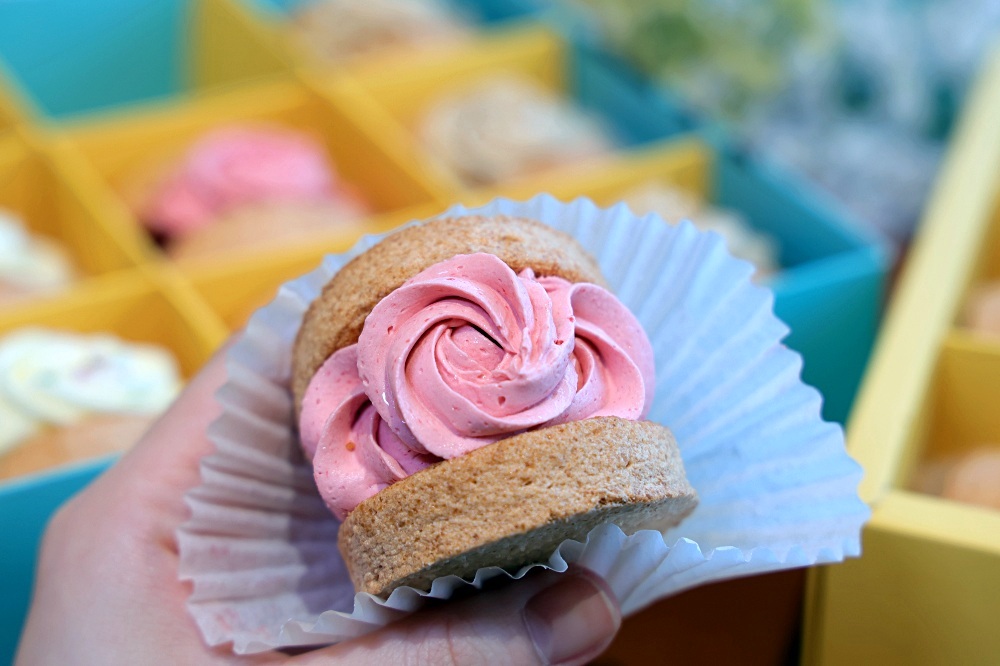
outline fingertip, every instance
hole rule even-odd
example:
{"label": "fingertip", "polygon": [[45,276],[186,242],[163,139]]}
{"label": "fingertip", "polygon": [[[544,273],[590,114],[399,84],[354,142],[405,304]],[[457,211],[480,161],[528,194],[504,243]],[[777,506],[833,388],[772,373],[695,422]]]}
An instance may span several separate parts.
{"label": "fingertip", "polygon": [[524,610],[525,625],[540,658],[547,664],[572,664],[585,663],[602,653],[611,643],[621,624],[621,612],[617,598],[605,580],[590,570],[579,568],[568,572],[552,585],[539,592],[529,600]]}

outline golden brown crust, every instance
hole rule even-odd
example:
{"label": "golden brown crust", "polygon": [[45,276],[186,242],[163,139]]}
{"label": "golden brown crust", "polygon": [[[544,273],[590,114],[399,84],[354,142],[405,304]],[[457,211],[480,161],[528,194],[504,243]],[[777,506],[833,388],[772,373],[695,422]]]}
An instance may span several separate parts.
{"label": "golden brown crust", "polygon": [[451,574],[467,577],[483,566],[517,567],[546,559],[564,539],[583,539],[594,526],[611,521],[629,533],[646,526],[663,530],[680,522],[697,504],[696,494],[685,478],[682,460],[670,431],[657,423],[631,421],[615,417],[600,417],[531,431],[500,441],[411,475],[361,503],[347,518],[339,531],[339,545],[356,589],[384,597],[402,584],[426,589],[436,576]]}
{"label": "golden brown crust", "polygon": [[339,235],[357,238],[363,231],[363,209],[351,200],[327,202],[266,202],[242,207],[214,219],[212,223],[172,238],[168,246],[168,252],[173,259],[183,261],[202,260],[216,256],[221,252],[238,252],[253,249],[273,248],[306,241],[324,241]]}
{"label": "golden brown crust", "polygon": [[443,218],[405,228],[393,234],[343,267],[328,283],[306,313],[293,349],[292,387],[297,411],[308,383],[325,360],[337,350],[357,342],[366,317],[378,302],[410,278],[431,265],[458,255],[482,252],[496,255],[516,272],[531,267],[538,276],[560,276],[572,282],[589,282],[607,286],[596,262],[572,237],[537,221],[521,218],[468,216],[459,218]]}

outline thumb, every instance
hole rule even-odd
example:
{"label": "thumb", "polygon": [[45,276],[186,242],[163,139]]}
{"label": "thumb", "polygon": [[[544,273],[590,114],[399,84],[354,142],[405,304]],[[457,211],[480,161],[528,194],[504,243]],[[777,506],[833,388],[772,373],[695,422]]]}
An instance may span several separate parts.
{"label": "thumb", "polygon": [[513,582],[501,590],[483,593],[419,613],[367,636],[297,657],[294,663],[392,664],[401,663],[421,665],[501,663],[518,664],[583,664],[597,657],[611,642],[622,621],[617,601],[605,582],[593,573],[583,569],[575,569],[563,574],[551,572]]}

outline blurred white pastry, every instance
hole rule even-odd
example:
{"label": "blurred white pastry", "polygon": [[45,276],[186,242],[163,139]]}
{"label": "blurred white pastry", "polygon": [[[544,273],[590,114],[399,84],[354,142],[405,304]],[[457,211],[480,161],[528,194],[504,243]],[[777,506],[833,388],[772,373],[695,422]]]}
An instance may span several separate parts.
{"label": "blurred white pastry", "polygon": [[658,181],[651,181],[627,192],[622,199],[634,213],[641,215],[655,213],[669,223],[675,224],[683,220],[689,220],[701,230],[718,232],[724,239],[730,252],[736,257],[753,263],[757,270],[756,277],[764,277],[779,270],[777,241],[769,235],[756,231],[741,214],[730,209],[717,208],[701,201],[686,191]]}
{"label": "blurred white pastry", "polygon": [[26,229],[21,219],[9,211],[0,209],[0,305],[15,300],[30,296],[59,290],[69,285],[75,276],[72,265],[66,252],[54,242],[40,236],[31,235]]}
{"label": "blurred white pastry", "polygon": [[[169,405],[180,389],[181,381],[174,359],[168,352],[158,347],[124,342],[110,335],[82,335],[37,328],[24,328],[0,338],[0,478],[29,470],[20,468],[16,449],[34,447],[37,439],[51,441],[55,430],[62,429],[61,441],[72,442],[93,430],[104,435],[103,441],[81,443],[80,452],[69,448],[60,454],[64,459],[48,461],[49,465],[74,459],[97,448],[106,453],[127,448],[136,441],[106,437],[120,422],[124,432],[135,433]],[[26,459],[37,459],[38,452],[25,452]]]}
{"label": "blurred white pastry", "polygon": [[417,129],[428,151],[448,166],[468,187],[490,185],[517,177],[529,175],[560,164],[574,163],[607,155],[612,149],[612,141],[597,122],[571,103],[526,77],[505,74],[489,78],[436,100],[427,110]]}
{"label": "blurred white pastry", "polygon": [[436,0],[318,0],[305,4],[295,11],[291,25],[295,38],[318,57],[333,63],[343,62],[359,57],[393,49],[418,49],[437,46],[466,39],[472,34],[472,29],[443,3]]}

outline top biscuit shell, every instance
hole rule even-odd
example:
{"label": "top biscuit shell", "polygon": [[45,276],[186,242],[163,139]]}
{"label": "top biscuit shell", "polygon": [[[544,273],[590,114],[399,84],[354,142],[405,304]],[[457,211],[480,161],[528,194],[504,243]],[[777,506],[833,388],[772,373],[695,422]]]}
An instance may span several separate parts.
{"label": "top biscuit shell", "polygon": [[468,216],[455,218],[440,218],[408,227],[394,233],[344,266],[326,285],[307,311],[293,348],[292,367],[292,387],[297,414],[307,386],[322,364],[336,351],[357,342],[366,318],[378,302],[413,276],[435,264],[461,254],[486,253],[496,255],[516,272],[530,267],[538,276],[557,276],[572,282],[587,282],[608,287],[596,262],[575,239],[540,222],[525,218]]}

